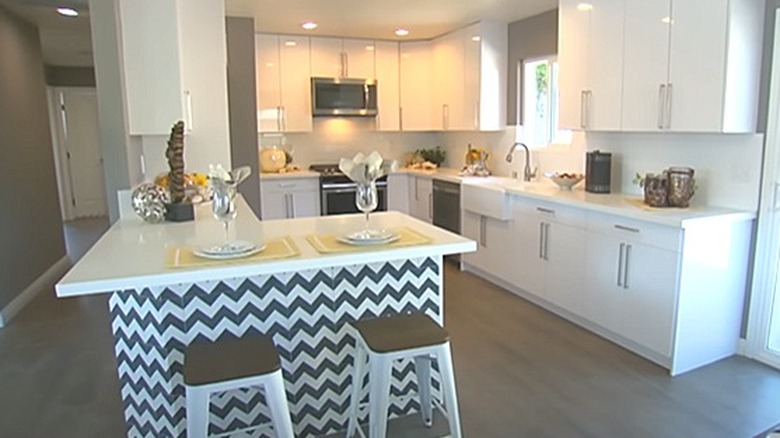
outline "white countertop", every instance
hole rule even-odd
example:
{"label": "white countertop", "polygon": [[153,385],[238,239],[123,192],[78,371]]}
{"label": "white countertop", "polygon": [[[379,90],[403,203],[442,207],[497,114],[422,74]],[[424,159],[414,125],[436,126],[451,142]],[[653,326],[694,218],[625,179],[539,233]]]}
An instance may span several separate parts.
{"label": "white countertop", "polygon": [[749,220],[756,218],[756,211],[739,210],[722,207],[693,205],[687,208],[655,208],[644,205],[641,196],[620,193],[602,194],[589,193],[584,190],[584,182],[570,191],[561,190],[553,183],[545,178],[530,182],[504,177],[493,176],[487,177],[461,176],[457,169],[445,168],[434,170],[420,170],[403,168],[399,172],[464,184],[479,185],[487,189],[502,191],[507,194],[522,197],[600,212],[658,224],[682,228],[701,221],[720,220],[732,221]]}
{"label": "white countertop", "polygon": [[398,212],[384,212],[371,214],[371,226],[385,228],[408,227],[432,239],[430,244],[406,247],[388,248],[350,253],[320,254],[306,241],[306,235],[344,233],[362,228],[364,223],[363,214],[266,221],[258,221],[243,199],[238,197],[238,216],[234,222],[235,238],[256,241],[290,235],[300,250],[300,255],[287,259],[262,261],[255,263],[223,265],[192,269],[170,269],[165,266],[166,254],[170,248],[213,244],[223,239],[224,233],[221,223],[211,216],[209,203],[196,206],[196,220],[188,222],[151,224],[134,217],[121,220],[114,224],[56,285],[57,296],[64,297],[104,293],[141,286],[150,287],[243,277],[264,274],[317,269],[321,268],[469,252],[477,250],[475,242]]}
{"label": "white countertop", "polygon": [[261,172],[259,175],[260,180],[282,179],[299,178],[319,178],[320,174],[316,172],[308,170],[300,170],[298,171],[293,171],[281,173],[265,173]]}

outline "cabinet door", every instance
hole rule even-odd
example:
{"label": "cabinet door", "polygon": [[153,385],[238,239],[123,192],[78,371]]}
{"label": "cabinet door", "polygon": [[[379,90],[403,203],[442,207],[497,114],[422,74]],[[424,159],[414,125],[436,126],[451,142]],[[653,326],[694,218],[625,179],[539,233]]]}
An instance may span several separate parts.
{"label": "cabinet door", "polygon": [[432,180],[429,178],[415,177],[411,189],[412,193],[411,208],[410,214],[414,217],[432,224]]}
{"label": "cabinet door", "polygon": [[388,174],[387,198],[388,210],[397,211],[408,214],[410,213],[410,179],[415,178],[407,174],[399,173],[394,173],[389,175]]}
{"label": "cabinet door", "polygon": [[398,131],[400,128],[400,116],[399,112],[400,104],[399,51],[399,44],[395,42],[376,41],[375,46],[375,66],[377,83],[378,103],[378,115],[376,119],[377,130],[382,131]]}
{"label": "cabinet door", "polygon": [[[482,26],[479,22],[466,28],[463,34],[464,42],[464,90],[463,97],[464,101],[463,108],[464,114],[461,123],[464,129],[477,129],[481,128],[482,92],[482,52],[494,49],[494,45],[483,41]],[[487,103],[494,100],[489,98],[485,106],[487,113],[485,119],[488,129],[498,129],[498,125],[494,127],[493,118],[500,118],[494,113],[500,109],[495,109]],[[488,93],[494,91],[496,86],[500,88],[500,84],[493,83],[484,91]],[[492,103],[500,105],[499,102]]]}
{"label": "cabinet door", "polygon": [[180,62],[178,17],[176,2],[151,0],[122,0],[119,4],[119,11],[122,22],[122,54],[124,65],[124,82],[126,88],[128,125],[129,135],[167,135],[170,131],[171,125],[184,117]]}
{"label": "cabinet door", "polygon": [[523,203],[515,207],[513,213],[516,248],[511,251],[511,258],[514,269],[510,277],[513,284],[530,293],[541,297],[545,297],[545,274],[546,264],[543,258],[543,250],[544,224],[539,216],[534,211],[532,206]]}
{"label": "cabinet door", "polygon": [[623,25],[624,15],[623,0],[591,0],[592,8],[588,13],[590,17],[588,29],[587,80],[588,87],[585,104],[586,109],[585,120],[586,128],[592,130],[615,131],[620,129],[623,73]]}
{"label": "cabinet door", "polygon": [[282,130],[288,132],[310,132],[312,127],[310,65],[310,46],[308,37],[294,36],[285,36],[280,39],[280,59],[282,121]]}
{"label": "cabinet door", "polygon": [[263,220],[285,219],[289,218],[290,209],[288,193],[280,191],[262,190],[262,184],[261,186],[261,216]]}
{"label": "cabinet door", "polygon": [[346,60],[344,56],[343,40],[339,38],[315,37],[311,37],[311,77],[339,78],[346,76],[345,69]]}
{"label": "cabinet door", "polygon": [[462,210],[461,223],[461,231],[462,235],[477,242],[477,251],[465,253],[461,254],[462,261],[483,270],[485,269],[485,252],[487,251],[484,246],[484,229],[483,216],[468,210]]}
{"label": "cabinet door", "polygon": [[582,302],[582,315],[589,320],[616,333],[620,333],[622,319],[620,314],[621,310],[622,287],[618,287],[618,282],[622,280],[622,271],[624,242],[616,236],[594,232],[589,232],[587,238],[587,255],[584,288],[584,296]]}
{"label": "cabinet door", "polygon": [[722,128],[722,120],[724,108],[727,41],[727,27],[729,0],[674,0],[673,6],[670,53],[669,58],[670,116],[669,129],[678,132],[720,132]]}
{"label": "cabinet door", "polygon": [[400,75],[401,127],[401,131],[433,131],[435,125],[433,120],[431,103],[433,95],[432,88],[432,69],[431,42],[424,41],[420,42],[400,43],[401,54],[400,61]]}
{"label": "cabinet door", "polygon": [[255,39],[256,81],[257,105],[258,132],[277,132],[281,130],[281,88],[279,46],[279,37],[275,35],[256,34]]}
{"label": "cabinet door", "polygon": [[454,130],[470,128],[468,126],[463,127],[465,91],[465,72],[463,39],[464,31],[458,30],[436,39],[433,43],[433,53],[434,79],[433,117],[434,127],[439,130]]}
{"label": "cabinet door", "polygon": [[591,10],[579,6],[582,2],[578,0],[559,0],[559,25],[558,58],[560,68],[559,77],[559,123],[561,128],[572,129],[583,129],[585,125],[584,115],[585,92],[587,88],[587,79],[588,33]]}
{"label": "cabinet door", "polygon": [[289,193],[290,197],[289,203],[291,204],[291,217],[299,218],[300,217],[315,217],[320,215],[320,199],[319,192],[315,190],[304,190],[300,191],[294,191]]}
{"label": "cabinet door", "polygon": [[671,18],[671,0],[625,0],[625,25],[624,76],[622,130],[627,131],[656,131],[663,128],[662,114],[668,74],[668,61]]}
{"label": "cabinet door", "polygon": [[350,78],[373,79],[376,77],[375,70],[375,51],[376,47],[373,40],[349,39],[343,41],[345,57],[345,75]]}
{"label": "cabinet door", "polygon": [[587,232],[583,229],[569,225],[555,222],[547,222],[543,252],[547,264],[546,271],[546,296],[547,300],[575,314],[581,314],[584,289]]}
{"label": "cabinet door", "polygon": [[624,262],[626,271],[624,276],[622,304],[620,313],[622,318],[620,334],[631,340],[664,356],[670,356],[678,273],[679,254],[671,251],[628,241],[624,250]]}

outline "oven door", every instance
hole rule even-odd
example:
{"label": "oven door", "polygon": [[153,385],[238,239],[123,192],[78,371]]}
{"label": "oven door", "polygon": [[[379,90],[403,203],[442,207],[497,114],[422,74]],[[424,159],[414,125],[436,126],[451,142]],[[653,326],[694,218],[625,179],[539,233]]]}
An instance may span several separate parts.
{"label": "oven door", "polygon": [[[349,183],[345,184],[334,184],[330,186],[321,187],[321,207],[322,215],[352,214],[361,212],[356,205],[356,187],[354,183]],[[381,185],[377,184],[377,189],[379,200],[376,211],[387,211],[386,198],[386,185]]]}

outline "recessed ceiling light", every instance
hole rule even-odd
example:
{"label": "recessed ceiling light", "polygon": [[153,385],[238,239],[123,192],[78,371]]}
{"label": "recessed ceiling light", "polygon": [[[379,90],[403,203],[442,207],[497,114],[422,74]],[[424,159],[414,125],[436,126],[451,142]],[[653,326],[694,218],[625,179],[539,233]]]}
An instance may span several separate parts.
{"label": "recessed ceiling light", "polygon": [[398,36],[401,37],[407,36],[411,33],[410,32],[408,29],[400,28],[398,29],[396,29],[394,33]]}
{"label": "recessed ceiling light", "polygon": [[313,30],[317,28],[318,26],[318,24],[312,21],[307,21],[303,23],[302,23],[301,27],[306,30]]}
{"label": "recessed ceiling light", "polygon": [[376,48],[372,45],[368,45],[364,48],[368,51],[374,51],[375,49]]}
{"label": "recessed ceiling light", "polygon": [[577,10],[580,11],[589,11],[593,9],[593,5],[590,3],[586,3],[585,2],[577,4]]}
{"label": "recessed ceiling light", "polygon": [[57,11],[60,15],[68,17],[76,17],[80,14],[75,9],[68,7],[59,7],[58,6]]}

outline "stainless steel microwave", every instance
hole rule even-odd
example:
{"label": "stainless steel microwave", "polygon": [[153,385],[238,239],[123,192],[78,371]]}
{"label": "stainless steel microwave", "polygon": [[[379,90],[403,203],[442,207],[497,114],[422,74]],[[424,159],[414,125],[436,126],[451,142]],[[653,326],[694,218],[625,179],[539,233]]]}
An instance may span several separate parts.
{"label": "stainless steel microwave", "polygon": [[312,77],[311,83],[313,116],[377,116],[377,82],[373,80],[345,78],[328,78]]}

